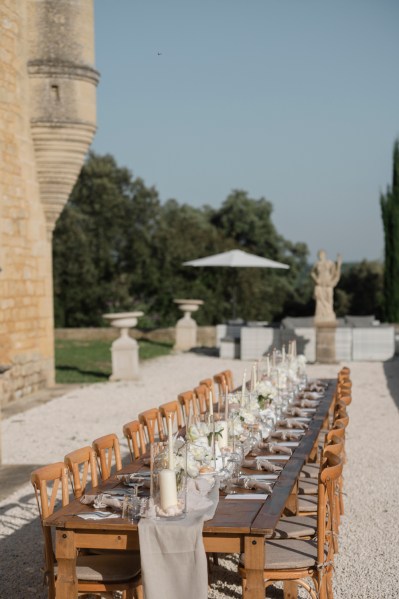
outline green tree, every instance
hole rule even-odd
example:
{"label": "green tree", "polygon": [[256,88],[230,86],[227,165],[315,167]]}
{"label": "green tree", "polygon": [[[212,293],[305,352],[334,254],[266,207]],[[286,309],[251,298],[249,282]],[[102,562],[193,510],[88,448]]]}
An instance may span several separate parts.
{"label": "green tree", "polygon": [[395,141],[393,153],[393,171],[392,186],[388,187],[385,195],[381,194],[380,200],[384,230],[385,244],[384,287],[384,315],[386,320],[390,322],[399,322],[399,140]]}
{"label": "green tree", "polygon": [[335,291],[335,308],[337,316],[354,315],[375,315],[378,319],[382,318],[383,300],[383,266],[380,262],[363,260],[360,263],[347,265],[343,266],[341,278]]}

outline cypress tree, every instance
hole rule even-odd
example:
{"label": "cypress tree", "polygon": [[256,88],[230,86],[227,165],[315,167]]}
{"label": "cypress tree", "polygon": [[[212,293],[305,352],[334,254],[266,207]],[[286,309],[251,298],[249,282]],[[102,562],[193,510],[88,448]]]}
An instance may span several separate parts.
{"label": "cypress tree", "polygon": [[394,323],[399,323],[399,139],[397,139],[394,145],[393,156],[393,171],[392,186],[388,187],[385,195],[381,194],[380,200],[384,230],[385,244],[384,292],[384,310],[385,320]]}

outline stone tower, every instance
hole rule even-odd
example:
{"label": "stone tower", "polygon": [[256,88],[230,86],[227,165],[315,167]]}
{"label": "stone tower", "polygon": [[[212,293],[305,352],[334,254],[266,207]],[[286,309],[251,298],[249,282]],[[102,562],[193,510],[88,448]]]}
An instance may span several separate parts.
{"label": "stone tower", "polygon": [[51,243],[52,231],[79,173],[96,128],[95,91],[99,76],[94,67],[94,27],[93,0],[0,0],[0,269],[0,367],[11,367],[0,379],[0,396],[3,403],[20,398],[54,382],[53,305]]}

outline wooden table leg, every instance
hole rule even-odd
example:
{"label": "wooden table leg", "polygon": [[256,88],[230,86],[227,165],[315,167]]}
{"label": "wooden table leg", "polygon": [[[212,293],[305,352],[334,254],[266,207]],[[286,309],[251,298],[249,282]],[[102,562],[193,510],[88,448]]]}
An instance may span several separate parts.
{"label": "wooden table leg", "polygon": [[294,581],[284,581],[284,587],[283,585],[284,593],[284,599],[297,599],[298,593],[298,586],[296,582]]}
{"label": "wooden table leg", "polygon": [[265,554],[265,541],[263,536],[247,536],[245,539],[245,560],[246,582],[243,592],[243,599],[264,599],[265,595],[264,576],[263,577]]}
{"label": "wooden table leg", "polygon": [[58,570],[56,582],[56,595],[57,599],[73,599],[78,597],[78,583],[76,575],[76,558],[75,535],[74,531],[56,530],[56,557],[58,566]]}

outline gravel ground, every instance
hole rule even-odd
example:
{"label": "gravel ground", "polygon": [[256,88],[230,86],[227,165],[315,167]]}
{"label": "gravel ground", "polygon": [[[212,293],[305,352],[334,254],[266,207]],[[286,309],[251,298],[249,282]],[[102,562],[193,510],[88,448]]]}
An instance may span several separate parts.
{"label": "gravel ground", "polygon": [[[335,582],[335,599],[394,599],[399,597],[399,570],[397,566],[397,553],[399,533],[399,481],[397,459],[399,452],[399,360],[386,363],[352,363],[353,400],[349,409],[350,421],[347,436],[347,462],[345,470],[346,513],[340,529],[340,552],[336,559]],[[115,431],[122,438],[122,424],[135,418],[140,411],[174,399],[179,392],[192,388],[202,379],[230,367],[236,382],[240,383],[245,367],[249,373],[251,364],[247,362],[223,360],[189,353],[165,357],[143,363],[141,381],[125,383],[101,383],[80,388],[48,403],[3,420],[3,458],[5,464],[43,463],[61,460],[66,453],[91,442],[94,438]],[[42,565],[42,538],[32,486],[28,482],[0,503],[0,599],[46,598],[48,594],[42,584],[40,569]],[[212,572],[209,599],[240,598],[241,592],[235,556],[226,556]],[[335,377],[340,365],[326,366],[308,366],[309,376]],[[268,589],[268,597],[282,598],[282,591]],[[126,456],[127,446],[122,442],[122,451]]]}

